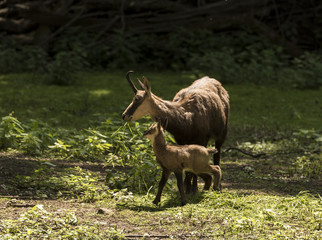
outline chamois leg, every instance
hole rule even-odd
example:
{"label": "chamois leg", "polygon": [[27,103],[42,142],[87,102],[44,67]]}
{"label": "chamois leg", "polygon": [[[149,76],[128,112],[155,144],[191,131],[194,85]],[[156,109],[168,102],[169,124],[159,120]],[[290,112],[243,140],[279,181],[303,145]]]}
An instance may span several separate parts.
{"label": "chamois leg", "polygon": [[193,195],[197,193],[198,191],[197,180],[198,182],[198,176],[195,174],[193,174],[192,185],[192,193]]}
{"label": "chamois leg", "polygon": [[187,194],[190,194],[192,189],[191,181],[193,177],[193,173],[189,172],[185,172],[185,177],[184,181],[185,191]]}
{"label": "chamois leg", "polygon": [[219,152],[215,153],[213,159],[214,165],[218,165],[220,164],[220,160],[221,148],[225,140],[227,133],[227,124],[223,131],[220,137],[217,137],[219,138],[215,140],[215,146],[218,151]]}
{"label": "chamois leg", "polygon": [[[198,178],[197,178],[198,176],[190,172],[185,172],[185,177],[184,181],[185,191],[187,194],[191,194],[189,193],[195,194],[198,190],[197,182]],[[192,180],[192,185],[191,183]]]}
{"label": "chamois leg", "polygon": [[181,197],[181,205],[184,206],[187,202],[184,191],[183,182],[183,175],[182,171],[177,171],[176,170],[175,175],[177,179],[177,184]]}
{"label": "chamois leg", "polygon": [[206,191],[204,190],[209,190],[211,186],[212,182],[212,176],[208,174],[204,173],[197,175],[199,176],[204,180],[205,184],[203,190]]}
{"label": "chamois leg", "polygon": [[219,165],[220,163],[221,145],[222,147],[224,140],[219,140],[215,142],[215,146],[217,150],[217,153],[214,154],[213,159],[214,165]]}
{"label": "chamois leg", "polygon": [[161,179],[159,183],[158,190],[157,194],[153,202],[153,203],[157,205],[160,201],[162,192],[165,185],[171,173],[168,169],[164,168],[163,167],[162,175]]}
{"label": "chamois leg", "polygon": [[212,173],[214,177],[213,185],[213,189],[217,191],[221,191],[221,180],[222,176],[221,169],[219,165],[211,165],[212,171]]}

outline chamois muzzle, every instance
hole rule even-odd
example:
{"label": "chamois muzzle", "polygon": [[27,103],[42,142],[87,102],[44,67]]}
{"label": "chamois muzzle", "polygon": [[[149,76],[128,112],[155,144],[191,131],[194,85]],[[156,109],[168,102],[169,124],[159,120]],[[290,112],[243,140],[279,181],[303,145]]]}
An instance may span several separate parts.
{"label": "chamois muzzle", "polygon": [[149,131],[147,130],[143,132],[143,136],[146,136],[147,135]]}
{"label": "chamois muzzle", "polygon": [[122,115],[122,119],[127,122],[130,122],[132,118],[132,116],[128,115],[123,113]]}

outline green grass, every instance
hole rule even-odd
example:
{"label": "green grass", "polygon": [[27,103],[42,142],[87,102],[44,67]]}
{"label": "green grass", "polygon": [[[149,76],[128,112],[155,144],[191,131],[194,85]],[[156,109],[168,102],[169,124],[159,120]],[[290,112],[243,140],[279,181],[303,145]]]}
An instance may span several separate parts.
{"label": "green grass", "polygon": [[[132,99],[133,94],[125,78],[125,73],[78,73],[75,85],[67,86],[46,85],[40,75],[30,74],[13,74],[0,76],[0,100],[1,104],[0,115],[4,116],[14,111],[19,120],[25,121],[32,118],[58,126],[73,128],[85,128],[92,122],[97,122],[115,113],[120,115]],[[300,128],[313,129],[319,129],[322,116],[321,110],[322,106],[321,95],[322,90],[299,90],[285,86],[261,86],[244,84],[240,85],[224,85],[230,94],[231,108],[230,127],[256,127],[274,129],[296,129]],[[173,73],[153,73],[143,73],[150,80],[153,92],[157,95],[170,100],[180,89],[189,85],[195,79],[194,75]],[[133,75],[133,80],[144,75],[139,73]]]}
{"label": "green grass", "polygon": [[[8,116],[12,111],[23,127],[24,133],[15,131],[18,125],[0,125],[0,134],[4,126],[10,127],[4,136],[0,135],[0,141],[12,142],[9,152],[0,154],[0,191],[0,239],[115,239],[156,236],[171,239],[185,238],[194,239],[206,238],[223,239],[318,239],[322,238],[321,141],[321,90],[298,90],[286,86],[224,85],[230,94],[231,108],[229,136],[224,147],[237,146],[253,154],[265,152],[265,156],[257,159],[235,152],[224,152],[221,165],[223,173],[223,192],[202,192],[188,198],[189,204],[179,208],[180,200],[174,179],[170,179],[162,197],[160,207],[152,204],[161,170],[157,168],[150,143],[141,136],[150,123],[149,118],[125,126],[119,116],[132,99],[133,94],[122,72],[108,73],[89,72],[77,74],[75,85],[67,86],[47,85],[40,75],[26,74],[0,75],[0,117]],[[165,99],[172,99],[176,92],[191,83],[195,78],[192,74],[166,73],[144,73],[150,80],[153,92]],[[16,205],[28,203],[33,206],[23,208]],[[133,79],[143,74],[133,74]]]}
{"label": "green grass", "polygon": [[319,129],[321,126],[322,113],[321,112],[322,102],[320,97],[321,95],[321,90],[301,90],[289,88],[279,88],[276,86],[249,86],[227,86],[229,92],[231,96],[231,106],[232,110],[231,115],[231,124],[236,125],[257,126],[267,128],[294,129],[301,128],[312,128]]}
{"label": "green grass", "polygon": [[[190,233],[192,238],[209,238],[258,239],[309,238],[318,238],[321,227],[320,217],[321,215],[320,209],[321,199],[318,199],[305,192],[294,197],[276,196],[263,194],[259,195],[232,191],[225,191],[221,194],[213,192],[200,194],[192,203],[184,207],[175,207],[172,199],[167,196],[165,203],[161,208],[156,208],[150,204],[152,197],[134,198],[133,202],[128,202],[118,205],[119,208],[130,216],[129,221],[141,226],[146,226],[150,223],[152,228],[162,228],[170,232],[175,233],[185,232]],[[139,211],[138,215],[133,216],[133,211]],[[311,222],[310,227],[304,222]],[[155,219],[152,225],[151,218]]]}

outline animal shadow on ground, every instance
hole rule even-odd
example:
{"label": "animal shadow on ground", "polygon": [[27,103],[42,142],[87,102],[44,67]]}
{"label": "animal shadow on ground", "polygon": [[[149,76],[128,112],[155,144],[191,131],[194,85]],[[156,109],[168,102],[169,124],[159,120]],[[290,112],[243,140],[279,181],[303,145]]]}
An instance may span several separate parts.
{"label": "animal shadow on ground", "polygon": [[[154,205],[152,202],[155,195],[152,196],[154,197],[147,197],[147,200],[143,202],[133,202],[131,201],[117,204],[117,207],[121,209],[126,209],[136,211],[159,212],[164,211],[170,208],[182,207],[181,206],[180,195],[177,191],[176,193],[168,193],[167,197],[163,196],[163,200],[162,198],[161,201],[158,205]],[[200,192],[199,192],[194,195],[186,195],[187,199],[187,204],[197,204],[203,200],[204,198],[204,191]]]}

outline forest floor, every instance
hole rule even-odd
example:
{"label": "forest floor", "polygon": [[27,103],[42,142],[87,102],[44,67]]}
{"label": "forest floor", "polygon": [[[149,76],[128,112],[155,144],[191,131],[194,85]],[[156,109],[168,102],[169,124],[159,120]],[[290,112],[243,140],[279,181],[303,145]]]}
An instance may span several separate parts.
{"label": "forest floor", "polygon": [[[129,192],[94,202],[86,202],[73,198],[53,198],[33,196],[28,195],[28,190],[16,188],[16,175],[30,176],[45,163],[54,165],[57,172],[72,168],[79,167],[88,172],[99,175],[99,181],[103,187],[106,174],[105,164],[74,161],[34,158],[15,153],[14,154],[0,153],[0,220],[11,221],[28,227],[28,220],[31,225],[40,224],[38,220],[34,222],[34,213],[43,219],[46,214],[52,218],[67,222],[65,214],[71,214],[68,218],[74,217],[76,222],[71,226],[94,226],[98,229],[107,231],[103,236],[116,239],[205,239],[214,238],[223,239],[252,238],[263,237],[263,232],[270,231],[281,238],[291,235],[284,233],[273,222],[277,220],[276,210],[280,207],[271,210],[270,204],[283,206],[282,202],[286,201],[290,204],[289,208],[294,208],[293,204],[298,204],[297,198],[301,198],[301,204],[311,204],[307,200],[312,198],[321,203],[321,199],[315,197],[322,195],[322,182],[318,180],[302,181],[275,179],[256,178],[251,171],[255,160],[245,159],[240,163],[228,158],[223,159],[222,167],[224,174],[222,196],[214,192],[209,196],[205,193],[199,193],[195,196],[188,196],[189,202],[185,207],[180,207],[176,188],[172,188],[172,193],[168,190],[164,195],[161,206],[157,207],[151,204],[154,194],[133,194]],[[306,228],[305,224],[310,224],[307,219],[294,218],[290,215],[281,222],[283,231],[292,226],[296,229],[290,234],[301,234],[299,238],[316,239],[322,236],[320,215],[322,208],[312,204],[309,209],[298,209],[300,215],[308,211],[312,214],[315,221],[310,220],[311,224],[315,225],[315,229]],[[263,230],[258,229],[256,217],[235,219],[235,210],[245,211],[249,208],[263,208],[250,205],[268,201],[267,216],[262,217]],[[216,198],[223,203],[214,206],[206,206],[209,199],[216,202]],[[212,215],[221,208],[227,214],[223,216]],[[235,225],[228,226],[227,219],[232,218]],[[304,191],[303,198],[298,193]],[[255,210],[254,214],[263,215]],[[32,217],[25,215],[33,212]],[[30,232],[31,240],[34,233]],[[199,190],[202,187],[200,182]],[[244,227],[247,233],[243,232]],[[211,211],[206,211],[210,207]],[[246,221],[239,225],[241,221]],[[264,168],[260,171],[265,172]]]}

